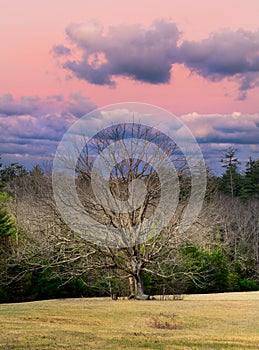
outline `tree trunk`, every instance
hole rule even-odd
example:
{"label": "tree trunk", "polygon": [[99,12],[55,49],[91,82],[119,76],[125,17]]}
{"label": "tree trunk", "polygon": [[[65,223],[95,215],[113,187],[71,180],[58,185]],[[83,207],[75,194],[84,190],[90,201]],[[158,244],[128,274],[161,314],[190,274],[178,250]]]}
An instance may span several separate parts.
{"label": "tree trunk", "polygon": [[135,290],[134,281],[132,276],[130,276],[129,279],[129,285],[130,291],[130,295],[134,295],[135,294]]}
{"label": "tree trunk", "polygon": [[135,299],[140,300],[145,300],[149,299],[149,296],[145,294],[144,293],[143,280],[142,276],[142,272],[140,271],[137,272],[137,273],[133,275],[135,291]]}

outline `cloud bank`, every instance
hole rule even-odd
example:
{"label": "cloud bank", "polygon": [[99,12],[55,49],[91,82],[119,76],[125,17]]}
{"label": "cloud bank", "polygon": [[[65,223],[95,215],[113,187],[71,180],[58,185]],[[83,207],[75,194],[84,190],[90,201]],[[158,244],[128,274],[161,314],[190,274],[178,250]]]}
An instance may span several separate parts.
{"label": "cloud bank", "polygon": [[59,141],[67,130],[76,120],[97,107],[86,98],[79,94],[75,94],[71,95],[69,100],[65,101],[61,95],[49,96],[44,99],[37,96],[22,96],[19,100],[15,100],[11,94],[0,95],[0,128],[1,132],[0,149],[0,154],[6,163],[16,161],[29,166],[33,164],[41,163],[45,160],[51,160],[54,154]]}
{"label": "cloud bank", "polygon": [[221,168],[220,160],[225,153],[228,147],[232,147],[238,151],[237,155],[242,164],[243,169],[250,156],[254,159],[259,159],[259,113],[255,114],[249,114],[234,112],[231,114],[211,114],[207,115],[195,113],[191,113],[183,115],[180,118],[189,128],[192,132],[200,146],[207,164],[215,172],[220,173],[222,169]]}
{"label": "cloud bank", "polygon": [[120,76],[141,82],[153,84],[164,84],[170,82],[173,66],[177,64],[183,64],[192,72],[197,74],[210,81],[219,81],[226,78],[236,81],[239,87],[239,99],[245,99],[248,90],[259,86],[259,31],[252,32],[241,29],[234,31],[227,29],[211,34],[208,38],[198,41],[184,40],[183,35],[175,23],[168,21],[162,20],[153,22],[149,29],[137,24],[123,25],[109,28],[105,31],[100,23],[93,22],[77,24],[70,24],[65,30],[71,46],[57,45],[53,48],[55,55],[63,58],[62,67],[71,72],[78,78],[93,84],[100,85],[116,86],[116,77]]}
{"label": "cloud bank", "polygon": [[[97,107],[81,94],[73,94],[67,101],[61,96],[50,96],[44,99],[38,97],[25,96],[18,100],[14,99],[11,95],[0,95],[0,127],[1,131],[0,152],[3,156],[3,160],[7,162],[12,162],[17,161],[28,166],[39,163],[41,164],[45,159],[50,160],[54,154],[59,141],[70,126],[79,118]],[[219,160],[225,152],[228,147],[231,146],[238,149],[240,158],[244,165],[250,155],[254,158],[259,158],[259,113],[255,114],[244,114],[235,112],[231,114],[211,114],[207,115],[203,114],[193,113],[186,114],[179,117],[189,128],[201,146],[203,153],[208,164],[212,169],[216,169],[220,168]],[[89,131],[94,131],[98,129],[99,119],[89,121]],[[170,130],[170,119],[167,126]]]}

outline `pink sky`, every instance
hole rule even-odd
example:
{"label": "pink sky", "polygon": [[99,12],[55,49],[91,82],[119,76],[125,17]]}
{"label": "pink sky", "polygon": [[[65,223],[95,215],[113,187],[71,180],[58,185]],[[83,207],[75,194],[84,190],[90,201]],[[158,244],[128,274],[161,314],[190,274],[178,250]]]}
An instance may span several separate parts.
{"label": "pink sky", "polygon": [[74,78],[70,82],[65,79],[65,72],[57,66],[57,62],[50,53],[51,48],[56,44],[65,43],[65,28],[71,23],[79,23],[96,20],[103,24],[105,28],[126,23],[139,23],[147,27],[156,19],[169,19],[176,23],[185,40],[197,40],[208,37],[211,32],[215,32],[223,28],[229,28],[233,30],[240,28],[253,31],[258,29],[259,4],[258,0],[238,1],[224,0],[209,2],[203,0],[161,1],[148,0],[136,1],[99,0],[93,1],[78,0],[72,1],[27,0],[19,1],[12,0],[6,1],[1,0],[0,21],[1,25],[0,38],[1,45],[0,66],[1,79],[0,94],[11,93],[15,96],[28,95],[38,95],[43,96],[57,94],[67,94],[75,92],[80,92],[98,105],[105,105],[111,103],[125,101],[138,101],[156,104],[166,108],[176,114],[191,112],[195,111],[201,113],[229,113],[233,111],[237,111],[253,113],[258,112],[259,101],[258,88],[250,91],[245,101],[236,101],[237,87],[235,83],[224,80],[218,83],[209,82],[195,74],[191,75],[189,70],[178,65],[174,70],[170,84],[153,85],[126,80],[125,78],[116,78],[119,82],[117,89],[111,89],[104,86],[96,86]]}
{"label": "pink sky", "polygon": [[[253,43],[247,43],[253,57],[247,56],[248,61],[254,59],[253,64],[259,66],[259,52],[249,46],[255,44],[259,46],[258,24],[259,12],[259,0],[221,0],[215,1],[195,0],[97,0],[93,1],[79,0],[22,0],[0,0],[1,9],[0,16],[0,41],[1,45],[0,66],[0,95],[10,94],[13,99],[2,97],[5,109],[9,109],[8,102],[17,109],[23,102],[19,103],[21,96],[38,96],[41,102],[37,108],[43,111],[47,96],[62,95],[67,107],[71,102],[71,93],[81,97],[80,106],[87,105],[87,100],[94,105],[99,107],[118,102],[135,101],[149,103],[165,108],[178,116],[198,114],[196,125],[201,125],[201,116],[209,114],[220,115],[224,118],[234,112],[240,112],[240,118],[250,118],[251,113],[257,116],[252,118],[255,126],[259,120],[259,87],[258,78],[251,79],[253,72],[241,77],[247,79],[256,86],[245,89],[246,97],[238,100],[242,81],[235,75],[218,79],[211,78],[211,63],[206,67],[193,65],[193,53],[190,43],[203,43],[203,50],[207,50],[207,44],[201,40],[207,39],[222,46],[222,51],[228,43],[216,38],[214,33],[227,32],[234,33],[241,28],[248,39],[254,35]],[[72,43],[65,31],[72,23],[79,24],[97,21],[103,28],[101,50],[108,45],[114,45],[110,27],[114,27],[113,32],[119,36],[121,25],[138,24],[147,34],[155,20],[163,20],[167,23],[175,23],[181,35],[178,44],[186,43],[187,49],[182,54],[185,58],[179,58],[172,66],[171,77],[168,83],[153,83],[122,74],[109,75],[116,84],[115,88],[103,85],[89,83],[89,79],[77,79],[75,72],[62,68],[67,57],[53,57],[53,46],[76,47],[72,58],[79,58],[80,52],[77,39]],[[15,120],[22,133],[25,119],[19,119],[20,113],[2,117],[0,105],[0,123],[10,132],[2,142],[5,148],[0,148],[0,154],[6,153],[9,159],[19,159],[20,151],[17,145],[17,153],[6,150],[19,144],[19,137],[13,131]],[[258,144],[253,141],[245,151],[247,156],[249,150],[253,150],[255,156],[259,154]],[[23,151],[21,159],[32,155]],[[116,71],[114,58],[111,70]],[[222,150],[227,141],[217,147]],[[221,57],[217,57],[218,62],[222,65]],[[55,109],[55,103],[51,104],[51,110]],[[123,41],[128,36],[124,32]],[[139,47],[140,57],[143,49]],[[33,125],[37,122],[34,115]],[[226,52],[231,55],[231,49]],[[185,117],[187,123],[189,118]],[[194,125],[192,119],[190,124]]]}

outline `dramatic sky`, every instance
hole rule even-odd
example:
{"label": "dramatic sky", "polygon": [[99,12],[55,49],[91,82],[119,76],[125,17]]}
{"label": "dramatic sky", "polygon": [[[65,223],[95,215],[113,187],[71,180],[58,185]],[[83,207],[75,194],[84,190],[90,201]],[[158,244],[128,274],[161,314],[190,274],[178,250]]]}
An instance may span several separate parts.
{"label": "dramatic sky", "polygon": [[0,62],[0,153],[4,162],[19,162],[28,167],[49,160],[54,153],[58,142],[64,133],[74,121],[95,108],[114,103],[131,101],[149,103],[165,108],[180,118],[188,125],[201,146],[209,166],[216,170],[220,168],[219,160],[227,148],[231,146],[238,149],[238,155],[244,165],[249,155],[259,159],[259,0],[220,0],[216,1],[194,0],[96,0],[92,1],[80,0],[0,0],[0,43],[1,47]]}

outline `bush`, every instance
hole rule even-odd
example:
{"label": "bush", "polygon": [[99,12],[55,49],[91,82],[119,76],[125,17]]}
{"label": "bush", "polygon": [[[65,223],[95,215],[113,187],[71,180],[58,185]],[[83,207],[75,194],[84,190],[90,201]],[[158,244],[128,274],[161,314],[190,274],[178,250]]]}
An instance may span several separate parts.
{"label": "bush", "polygon": [[219,292],[226,291],[228,287],[228,273],[229,275],[228,266],[228,258],[224,252],[218,247],[211,250],[206,249],[195,246],[184,246],[181,251],[181,255],[184,262],[182,267],[185,272],[191,274],[195,277],[196,275],[196,282],[190,279],[189,280],[187,290],[188,293],[206,293]]}
{"label": "bush", "polygon": [[257,281],[246,279],[240,279],[239,282],[240,291],[255,291],[259,290],[259,283]]}

